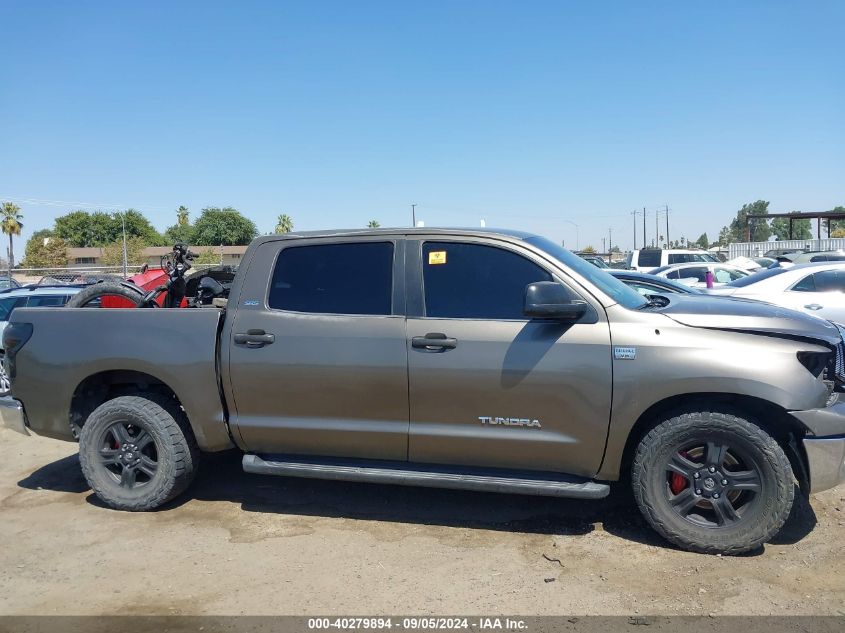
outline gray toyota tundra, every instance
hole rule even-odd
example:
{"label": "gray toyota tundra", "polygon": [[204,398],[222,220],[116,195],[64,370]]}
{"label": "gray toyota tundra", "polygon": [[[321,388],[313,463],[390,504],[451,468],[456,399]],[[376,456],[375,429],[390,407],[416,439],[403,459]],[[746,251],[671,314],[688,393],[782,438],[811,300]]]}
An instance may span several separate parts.
{"label": "gray toyota tundra", "polygon": [[845,348],[839,326],[814,317],[760,303],[680,294],[644,297],[601,270],[545,238],[518,232],[419,228],[273,235],[254,240],[243,258],[225,308],[161,309],[17,309],[3,337],[12,396],[1,403],[4,424],[22,432],[79,442],[81,469],[94,492],[113,509],[153,510],[186,490],[196,473],[202,453],[240,448],[246,472],[592,499],[607,496],[611,481],[626,480],[646,520],[671,543],[698,552],[735,554],[761,546],[781,529],[797,495],[828,489],[845,480],[845,399],[840,403],[839,387],[845,374]]}

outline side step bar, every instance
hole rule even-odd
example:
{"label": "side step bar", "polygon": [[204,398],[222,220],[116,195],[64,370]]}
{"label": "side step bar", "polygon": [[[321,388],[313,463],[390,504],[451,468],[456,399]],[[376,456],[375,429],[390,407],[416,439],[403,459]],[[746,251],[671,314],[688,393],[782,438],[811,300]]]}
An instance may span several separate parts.
{"label": "side step bar", "polygon": [[244,471],[250,473],[309,478],[459,489],[504,493],[591,499],[599,499],[608,496],[610,488],[608,484],[558,473],[526,471],[510,471],[503,469],[481,469],[401,462],[383,462],[367,460],[324,458],[317,459],[296,455],[269,455],[261,457],[253,454],[245,454],[242,461]]}

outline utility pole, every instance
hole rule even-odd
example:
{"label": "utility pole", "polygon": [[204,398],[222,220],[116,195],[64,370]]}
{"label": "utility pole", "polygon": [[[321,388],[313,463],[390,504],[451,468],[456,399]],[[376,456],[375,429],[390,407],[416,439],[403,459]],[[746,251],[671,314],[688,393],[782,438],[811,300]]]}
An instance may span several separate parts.
{"label": "utility pole", "polygon": [[637,220],[636,216],[638,213],[636,210],[631,212],[632,217],[633,215],[634,221],[633,246],[633,250],[636,250],[636,240]]}
{"label": "utility pole", "polygon": [[123,275],[124,279],[128,278],[128,261],[126,237],[125,220],[125,213],[121,213],[122,226],[123,242],[122,249],[122,253]]}
{"label": "utility pole", "polygon": [[608,228],[608,252],[610,255],[610,253],[612,249],[612,228]]}
{"label": "utility pole", "polygon": [[643,207],[643,245],[644,249],[647,245],[646,230],[646,209],[647,208]]}
{"label": "utility pole", "polygon": [[655,244],[654,244],[656,248],[660,248],[659,222],[659,217],[662,210],[656,207],[654,212],[655,226],[655,239],[654,237]]}
{"label": "utility pole", "polygon": [[665,205],[666,221],[666,241],[668,247],[669,241],[669,210],[668,205],[669,204]]}
{"label": "utility pole", "polygon": [[415,206],[416,208],[417,204],[411,204],[412,210],[412,227],[416,227],[415,210]]}
{"label": "utility pole", "polygon": [[603,236],[602,238],[602,251],[603,253],[607,251],[605,251],[606,245],[606,240]]}

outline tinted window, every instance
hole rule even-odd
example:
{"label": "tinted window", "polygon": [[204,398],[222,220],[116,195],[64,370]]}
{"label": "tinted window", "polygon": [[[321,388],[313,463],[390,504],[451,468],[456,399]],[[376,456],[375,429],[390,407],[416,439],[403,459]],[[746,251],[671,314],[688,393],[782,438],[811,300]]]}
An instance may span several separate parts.
{"label": "tinted window", "polygon": [[814,277],[812,274],[805,277],[794,286],[793,286],[792,290],[796,291],[805,292],[816,292]]}
{"label": "tinted window", "polygon": [[36,296],[29,297],[28,307],[47,307],[51,306],[56,307],[64,306],[69,299],[69,295],[40,295]]}
{"label": "tinted window", "polygon": [[643,267],[656,267],[661,265],[661,249],[645,249],[639,251],[638,266]]}
{"label": "tinted window", "polygon": [[27,297],[6,297],[0,300],[0,321],[8,321],[12,313],[15,308],[24,306],[26,303]]}
{"label": "tinted window", "polygon": [[834,270],[817,272],[816,273],[804,279],[793,287],[793,290],[809,292],[845,292],[845,272]]}
{"label": "tinted window", "polygon": [[670,253],[668,257],[668,264],[670,265],[680,263],[687,263],[693,261],[693,257],[691,254],[679,253]]}
{"label": "tinted window", "polygon": [[268,305],[275,309],[315,313],[385,315],[391,313],[392,287],[393,243],[364,242],[362,243],[334,244],[292,247],[283,249],[278,258],[272,278]]}
{"label": "tinted window", "polygon": [[[520,255],[500,248],[475,244],[444,242],[426,242],[423,247],[423,274],[426,316],[433,317],[491,319],[523,319],[524,290],[528,284],[539,281],[551,281],[552,277],[547,271]],[[584,261],[584,265],[603,274],[590,264]]]}
{"label": "tinted window", "polygon": [[707,268],[703,267],[696,267],[694,266],[681,269],[682,270],[672,271],[666,275],[671,279],[694,279],[698,282],[706,282],[706,276]]}

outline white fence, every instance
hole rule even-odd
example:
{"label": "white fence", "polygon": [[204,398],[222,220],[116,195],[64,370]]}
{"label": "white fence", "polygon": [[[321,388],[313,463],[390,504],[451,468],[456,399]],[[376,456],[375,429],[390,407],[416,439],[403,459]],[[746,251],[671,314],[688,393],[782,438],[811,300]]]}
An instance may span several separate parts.
{"label": "white fence", "polygon": [[787,249],[820,251],[845,249],[845,238],[832,238],[826,239],[788,240],[760,242],[738,243],[733,243],[728,246],[730,260],[739,256],[752,257],[760,257],[770,250],[778,250]]}

